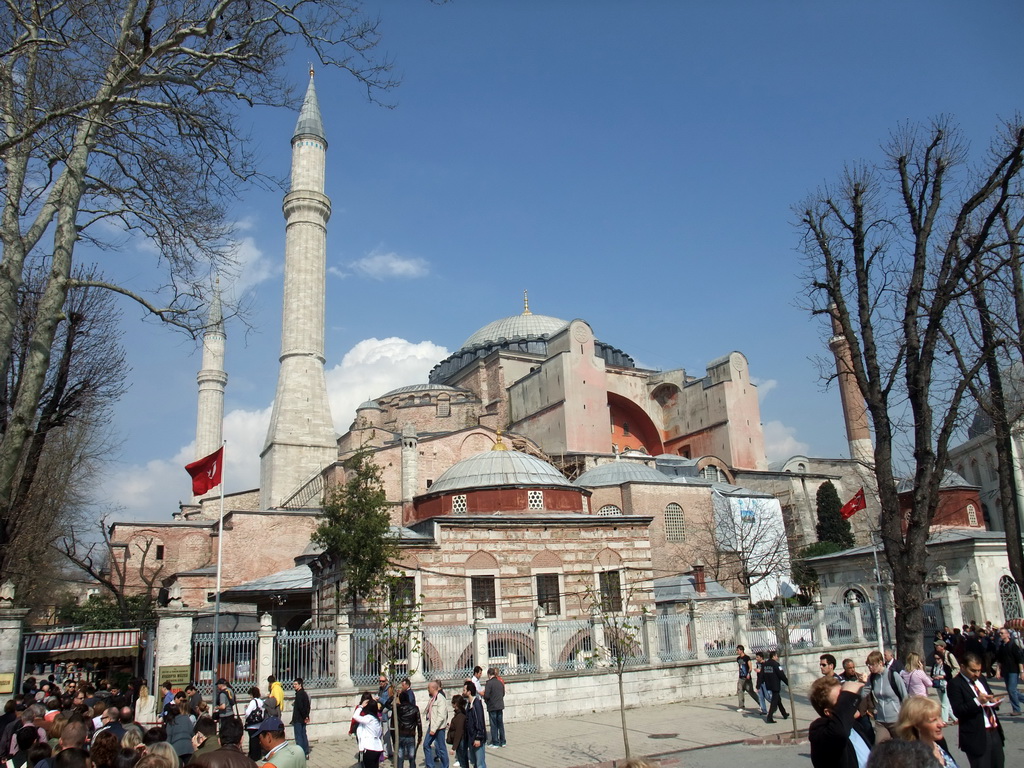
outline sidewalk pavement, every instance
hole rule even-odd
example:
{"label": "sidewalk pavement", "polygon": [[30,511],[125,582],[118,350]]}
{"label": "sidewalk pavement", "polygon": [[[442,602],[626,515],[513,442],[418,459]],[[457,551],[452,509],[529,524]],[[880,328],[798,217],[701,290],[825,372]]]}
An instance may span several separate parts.
{"label": "sidewalk pavement", "polygon": [[[794,719],[783,720],[776,714],[777,724],[767,724],[754,706],[742,714],[736,712],[736,699],[734,695],[727,698],[703,699],[626,710],[626,719],[632,755],[637,757],[665,755],[662,766],[680,765],[676,753],[718,745],[743,742],[749,739],[792,734]],[[487,750],[487,768],[592,768],[610,766],[624,755],[620,712],[615,710],[561,718],[506,723],[507,747]],[[338,768],[355,764],[356,744],[354,735],[314,743],[308,768]],[[815,714],[804,696],[794,696],[798,729],[804,733]],[[418,750],[416,766],[423,768],[423,753]],[[381,765],[393,768],[394,763],[386,762]],[[789,710],[789,700],[785,697],[784,704]]]}

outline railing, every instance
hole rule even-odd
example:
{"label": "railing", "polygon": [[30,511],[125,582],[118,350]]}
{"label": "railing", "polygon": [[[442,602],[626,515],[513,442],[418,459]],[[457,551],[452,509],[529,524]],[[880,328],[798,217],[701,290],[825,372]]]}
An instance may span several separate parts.
{"label": "railing", "polygon": [[628,619],[618,619],[605,625],[605,639],[609,649],[610,656],[614,663],[620,661],[624,667],[648,664],[650,660],[644,649],[642,619],[637,617]]}
{"label": "railing", "polygon": [[212,695],[217,679],[224,678],[237,690],[244,690],[257,683],[257,674],[256,665],[258,637],[256,632],[219,633],[219,650],[216,673],[213,668],[214,633],[193,634],[192,679],[201,693],[208,697]]}
{"label": "railing", "polygon": [[[382,652],[377,631],[371,628],[360,628],[353,630],[352,635],[350,674],[355,687],[376,690],[379,673],[387,671],[388,661]],[[407,659],[395,665],[394,673],[397,678],[405,676],[408,672]]]}
{"label": "railing", "polygon": [[845,644],[853,641],[854,633],[853,621],[851,612],[847,606],[832,605],[825,607],[825,618],[828,640],[835,644]]}
{"label": "railing", "polygon": [[453,680],[461,681],[471,676],[476,662],[474,652],[474,629],[470,626],[448,625],[424,627],[421,653],[424,675],[429,679]]}
{"label": "railing", "polygon": [[703,614],[697,617],[698,636],[703,644],[706,655],[710,658],[716,658],[733,655],[735,651],[734,615],[732,611]]}
{"label": "railing", "polygon": [[657,616],[655,620],[659,642],[659,655],[662,660],[669,662],[683,661],[695,658],[696,654],[690,643],[690,617],[688,613],[681,614],[669,614]]}
{"label": "railing", "polygon": [[534,625],[530,623],[519,623],[517,624],[500,624],[487,626],[488,644],[488,654],[487,667],[496,666],[502,674],[511,675],[532,673],[538,671]]}
{"label": "railing", "polygon": [[820,643],[820,639],[815,637],[815,609],[811,607],[802,607],[798,606],[786,608],[787,630],[791,646],[796,648],[811,647]]}
{"label": "railing", "polygon": [[336,633],[332,630],[315,629],[290,632],[282,629],[277,635],[274,644],[274,668],[282,679],[291,680],[297,677],[303,678],[305,688],[312,689],[329,688],[335,685],[336,677],[334,669],[334,646],[336,642]]}
{"label": "railing", "polygon": [[878,627],[876,615],[877,605],[873,603],[861,604],[858,607],[861,613],[863,628],[866,642],[874,643],[878,641]]}
{"label": "railing", "polygon": [[778,634],[776,624],[776,615],[774,609],[751,609],[748,615],[749,622],[747,631],[748,645],[747,651],[755,653],[775,650],[778,646]]}
{"label": "railing", "polygon": [[550,622],[551,662],[553,669],[560,671],[585,669],[596,665],[597,658],[594,652],[592,623],[584,620]]}

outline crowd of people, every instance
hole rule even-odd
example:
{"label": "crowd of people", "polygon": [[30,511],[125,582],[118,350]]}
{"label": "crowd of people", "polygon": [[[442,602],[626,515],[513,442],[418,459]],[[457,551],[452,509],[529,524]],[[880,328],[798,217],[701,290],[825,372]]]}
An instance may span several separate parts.
{"label": "crowd of people", "polygon": [[[505,748],[504,707],[505,684],[496,668],[489,669],[485,678],[479,665],[449,701],[441,681],[430,681],[427,688],[428,696],[421,713],[408,677],[401,680],[397,688],[384,676],[380,676],[378,691],[363,693],[352,714],[350,731],[357,737],[360,764],[365,768],[377,768],[383,760],[393,759],[395,768],[414,768],[421,747],[424,765],[463,768],[486,768],[486,748]],[[449,747],[454,754],[454,761],[450,760]]]}
{"label": "crowd of people", "polygon": [[1024,668],[1024,653],[1020,636],[1009,628],[995,629],[989,622],[983,627],[974,623],[952,630],[948,627],[936,635],[933,649],[927,658],[912,652],[898,660],[891,650],[870,652],[865,660],[866,672],[859,672],[854,659],[844,659],[839,673],[834,655],[820,655],[821,676],[812,684],[808,698],[819,716],[808,729],[814,768],[887,768],[892,765],[910,768],[959,768],[942,733],[947,726],[957,726],[959,748],[966,754],[970,768],[1003,768],[1005,738],[999,710],[1004,698],[994,694],[987,678],[998,675],[1006,685],[1011,717],[1022,715],[1017,685]]}

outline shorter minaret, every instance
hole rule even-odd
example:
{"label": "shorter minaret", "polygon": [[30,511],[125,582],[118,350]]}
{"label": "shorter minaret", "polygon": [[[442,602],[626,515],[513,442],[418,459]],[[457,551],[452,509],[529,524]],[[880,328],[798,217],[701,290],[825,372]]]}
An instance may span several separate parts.
{"label": "shorter minaret", "polygon": [[290,191],[284,196],[283,211],[286,221],[282,341],[278,382],[266,444],[261,455],[261,509],[278,508],[319,472],[337,460],[337,439],[330,410],[324,369],[325,359],[326,228],[331,211],[330,201],[324,192],[326,141],[311,69],[310,81],[291,142],[292,158]]}
{"label": "shorter minaret", "polygon": [[[198,397],[195,459],[206,457],[221,447],[223,439],[224,396],[228,376],[225,369],[225,349],[226,337],[219,283],[219,278],[215,286],[203,339],[202,366],[197,375]],[[215,493],[211,492],[195,498],[195,502]]]}
{"label": "shorter minaret", "polygon": [[831,315],[832,321],[833,335],[829,342],[829,346],[835,358],[838,384],[842,405],[851,459],[867,464],[874,464],[873,447],[866,404],[853,370],[852,359],[849,345],[833,308]]}

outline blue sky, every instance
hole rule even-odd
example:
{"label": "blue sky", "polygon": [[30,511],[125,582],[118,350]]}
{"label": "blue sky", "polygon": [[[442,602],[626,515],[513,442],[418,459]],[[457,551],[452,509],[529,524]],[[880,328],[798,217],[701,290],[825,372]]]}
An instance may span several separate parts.
{"label": "blue sky", "polygon": [[[326,189],[335,209],[329,227],[327,368],[339,432],[351,422],[354,404],[402,384],[424,381],[431,366],[486,322],[521,311],[524,288],[534,312],[589,321],[599,339],[624,349],[644,366],[702,373],[707,362],[734,349],[744,352],[761,387],[761,409],[771,460],[796,452],[835,456],[847,454],[837,392],[825,391],[812,358],[825,352],[824,331],[798,305],[802,272],[790,207],[851,162],[879,157],[879,145],[898,124],[947,114],[957,118],[980,156],[999,121],[1022,107],[1024,5],[1018,2],[562,2],[453,2],[439,6],[418,0],[381,0],[366,6],[382,18],[383,45],[403,79],[389,110],[367,103],[357,83],[338,72],[320,71],[316,79],[329,145]],[[194,344],[125,307],[124,324],[132,387],[118,406],[114,426],[121,443],[100,487],[125,516],[168,518],[190,491],[182,464],[192,458],[199,353]],[[228,326],[227,492],[253,487],[276,380],[284,238],[280,190],[244,190],[232,214],[240,224],[241,283],[253,303],[252,330]],[[286,177],[296,112],[259,110],[248,114],[265,173]],[[144,251],[99,258],[134,287],[153,282],[153,267]],[[306,83],[306,52],[294,53],[295,82],[300,94]]]}

